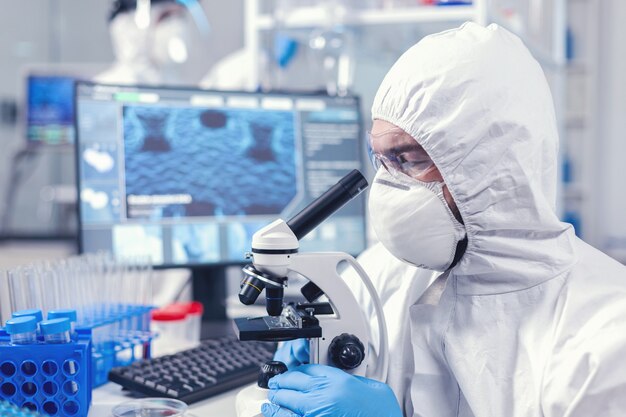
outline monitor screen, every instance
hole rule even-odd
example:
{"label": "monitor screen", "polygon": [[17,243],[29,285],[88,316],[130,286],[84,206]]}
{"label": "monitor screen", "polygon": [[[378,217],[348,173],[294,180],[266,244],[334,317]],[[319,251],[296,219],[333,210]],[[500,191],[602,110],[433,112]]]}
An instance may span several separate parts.
{"label": "monitor screen", "polygon": [[75,78],[70,76],[56,75],[29,75],[27,79],[26,134],[28,140],[34,143],[51,145],[70,144],[74,142],[74,92]]}
{"label": "monitor screen", "polygon": [[[252,235],[260,228],[278,218],[287,220],[353,169],[362,169],[361,124],[358,99],[354,97],[221,92],[194,89],[115,86],[79,83],[76,92],[77,114],[76,118],[81,251],[86,252],[108,250],[119,258],[150,256],[155,265],[180,266],[237,263],[245,261],[245,252],[249,251]],[[341,251],[357,254],[365,248],[366,240],[363,197],[344,207],[301,241],[301,251]]]}

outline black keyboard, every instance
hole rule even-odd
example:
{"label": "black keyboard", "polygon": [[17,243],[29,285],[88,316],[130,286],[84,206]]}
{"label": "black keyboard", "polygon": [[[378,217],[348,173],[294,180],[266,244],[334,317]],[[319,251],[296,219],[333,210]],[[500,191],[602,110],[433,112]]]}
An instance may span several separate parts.
{"label": "black keyboard", "polygon": [[241,342],[235,336],[204,340],[198,347],[174,354],[137,362],[125,367],[112,368],[108,376],[110,381],[114,382],[129,390],[150,396],[175,398],[190,404],[257,380],[260,367],[264,362],[271,360],[276,347],[275,343],[252,341]]}

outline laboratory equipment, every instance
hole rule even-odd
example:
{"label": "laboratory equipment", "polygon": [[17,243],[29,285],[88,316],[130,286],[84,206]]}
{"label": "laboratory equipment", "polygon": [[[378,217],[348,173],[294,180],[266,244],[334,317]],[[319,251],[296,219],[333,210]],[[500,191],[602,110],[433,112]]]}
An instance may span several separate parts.
{"label": "laboratory equipment", "polygon": [[0,416],[7,417],[43,417],[43,415],[33,411],[23,408],[17,406],[9,402],[0,400]]}
{"label": "laboratory equipment", "polygon": [[109,379],[125,388],[145,395],[166,397],[178,399],[190,404],[256,380],[260,366],[272,358],[276,345],[268,342],[241,342],[233,336],[204,340],[199,347],[180,352],[175,354],[138,362],[130,366],[112,369],[109,375]]}
{"label": "laboratory equipment", "polygon": [[[67,343],[58,343],[54,344],[39,342],[24,344],[12,344],[11,339],[6,330],[0,330],[0,399],[31,411],[53,416],[87,417],[91,401],[91,372],[90,368],[91,356],[91,345],[90,336],[84,333]],[[33,327],[35,318],[23,317],[7,320],[31,320]]]}
{"label": "laboratory equipment", "polygon": [[45,343],[51,344],[64,343],[69,343],[71,339],[70,334],[71,328],[69,319],[65,318],[57,318],[44,321],[40,323],[41,332],[43,336]]}
{"label": "laboratory equipment", "polygon": [[[109,370],[115,366],[127,365],[136,360],[151,357],[151,343],[153,336],[149,328],[150,323],[152,267],[148,258],[136,258],[120,261],[113,259],[109,253],[87,254],[53,262],[41,262],[12,269],[8,273],[10,307],[14,315],[33,316],[40,321],[46,313],[49,320],[68,319],[70,333],[87,333],[92,343],[92,387],[106,383]],[[74,332],[71,328],[74,320]],[[66,336],[63,332],[61,340]]]}
{"label": "laboratory equipment", "polygon": [[31,316],[25,316],[23,317],[17,317],[7,320],[5,328],[6,332],[10,335],[10,340],[12,344],[30,344],[37,343],[37,323],[35,317]]}
{"label": "laboratory equipment", "polygon": [[189,416],[187,404],[179,400],[163,398],[146,398],[144,399],[139,399],[126,402],[114,407],[112,410],[113,417],[177,417]]}
{"label": "laboratory equipment", "polygon": [[161,356],[167,354],[173,353],[183,348],[189,347],[190,344],[186,337],[187,330],[186,325],[187,311],[179,309],[168,309],[165,308],[151,311],[151,330],[158,335],[152,346],[152,351],[155,356]]}
{"label": "laboratory equipment", "polygon": [[[360,172],[354,170],[287,222],[279,219],[255,233],[252,240],[252,251],[249,255],[254,261],[243,269],[244,274],[239,295],[241,303],[248,305],[253,304],[264,289],[266,293],[266,308],[269,316],[254,318],[240,318],[235,320],[241,340],[267,340],[276,341],[303,338],[311,339],[311,363],[331,364],[364,376],[366,365],[363,361],[367,355],[369,340],[368,322],[360,311],[359,305],[350,289],[337,272],[338,263],[346,262],[357,271],[374,301],[381,331],[381,358],[386,361],[387,340],[383,313],[377,296],[368,277],[355,260],[348,255],[340,253],[298,253],[298,242],[330,216],[363,191],[367,186],[367,182]],[[283,306],[283,293],[290,273],[297,273],[311,280],[301,291],[309,303]],[[316,302],[324,295],[328,298],[328,302]],[[323,327],[326,331],[322,338]]]}
{"label": "laboratory equipment", "polygon": [[201,338],[202,316],[204,309],[203,303],[196,301],[190,302],[180,302],[171,304],[157,311],[152,311],[152,316],[153,324],[155,321],[155,315],[160,311],[173,311],[179,313],[177,314],[183,313],[185,317],[183,325],[182,333],[179,338],[178,343],[182,341],[191,345],[199,343]]}
{"label": "laboratory equipment", "polygon": [[15,311],[12,313],[12,317],[17,318],[15,317],[20,317],[31,316],[35,318],[37,323],[40,323],[43,319],[43,315],[41,310],[39,309],[25,309],[23,310]]}
{"label": "laboratory equipment", "polygon": [[70,322],[71,334],[74,334],[75,330],[75,325],[77,321],[77,314],[76,310],[72,309],[58,309],[56,310],[52,310],[48,311],[47,317],[50,321],[50,319],[63,318],[67,318]]}
{"label": "laboratory equipment", "polygon": [[32,317],[35,319],[37,332],[41,332],[40,331],[39,323],[43,320],[43,315],[41,310],[39,309],[23,309],[25,310],[20,310],[12,312],[12,318],[25,317]]}
{"label": "laboratory equipment", "polygon": [[202,302],[194,301],[189,303],[184,303],[187,309],[186,328],[187,329],[186,336],[187,340],[193,343],[198,343],[201,339],[201,332],[202,316],[204,309]]}
{"label": "laboratory equipment", "polygon": [[[362,281],[373,302],[380,331],[378,357],[379,366],[374,379],[386,381],[388,362],[388,339],[384,314],[380,300],[368,276],[359,264],[349,255],[337,252],[300,253],[298,242],[366,188],[368,184],[361,173],[354,170],[340,180],[323,194],[288,221],[279,219],[255,233],[252,239],[251,257],[254,261],[243,269],[244,277],[241,283],[240,300],[247,305],[252,304],[265,288],[267,316],[235,319],[240,340],[282,341],[303,338],[309,339],[310,363],[334,366],[352,374],[364,376],[367,370],[370,345],[370,324],[353,292],[338,272],[342,264],[352,267]],[[283,305],[283,292],[291,275],[306,277],[310,281],[302,287],[302,293],[309,303]],[[240,409],[250,409],[249,405]]]}

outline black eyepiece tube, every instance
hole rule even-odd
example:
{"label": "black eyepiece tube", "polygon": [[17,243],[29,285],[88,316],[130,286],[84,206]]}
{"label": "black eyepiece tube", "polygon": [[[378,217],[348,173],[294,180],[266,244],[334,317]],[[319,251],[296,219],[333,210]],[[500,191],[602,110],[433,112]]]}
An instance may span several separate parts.
{"label": "black eyepiece tube", "polygon": [[287,224],[299,240],[337,211],[353,198],[360,194],[368,185],[367,180],[359,171],[355,169],[337,182],[337,183],[288,221]]}

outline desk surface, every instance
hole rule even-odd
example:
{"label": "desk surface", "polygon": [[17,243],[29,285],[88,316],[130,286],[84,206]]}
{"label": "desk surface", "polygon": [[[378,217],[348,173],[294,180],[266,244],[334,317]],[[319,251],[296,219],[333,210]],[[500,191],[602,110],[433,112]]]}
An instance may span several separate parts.
{"label": "desk surface", "polygon": [[[241,387],[193,404],[190,406],[190,410],[196,417],[209,417],[213,416],[220,417],[235,417],[235,399],[237,392],[244,387]],[[111,409],[116,405],[129,400],[133,398],[130,394],[122,390],[120,386],[112,383],[109,383],[93,391],[92,405],[88,417],[111,417]]]}

